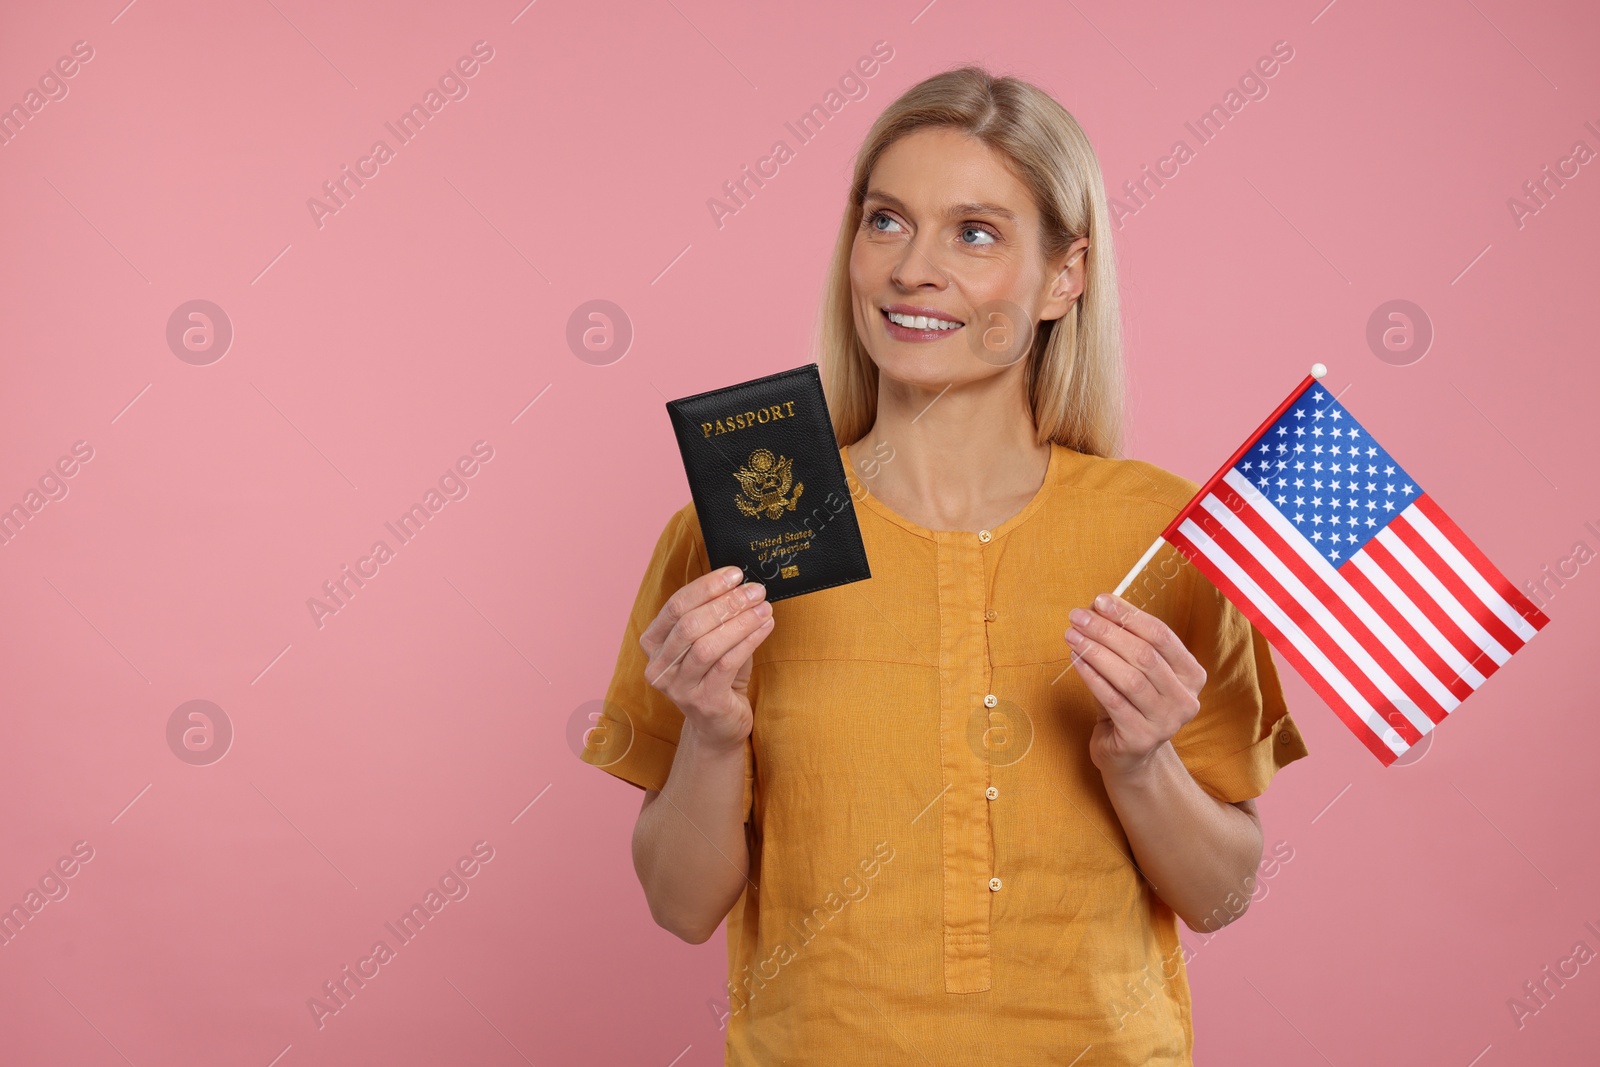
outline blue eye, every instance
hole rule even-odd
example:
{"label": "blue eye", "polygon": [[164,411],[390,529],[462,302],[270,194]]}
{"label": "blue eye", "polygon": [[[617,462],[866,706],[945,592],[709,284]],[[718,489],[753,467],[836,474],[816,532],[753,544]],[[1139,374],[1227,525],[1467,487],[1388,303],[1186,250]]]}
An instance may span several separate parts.
{"label": "blue eye", "polygon": [[881,211],[874,211],[866,218],[866,225],[877,233],[891,232],[880,228],[876,224],[879,219],[898,226],[898,223],[888,215]]}
{"label": "blue eye", "polygon": [[986,229],[975,226],[963,227],[962,234],[964,238],[967,233],[978,233],[990,239],[987,242],[963,241],[963,243],[974,244],[992,244],[996,240],[995,235]]}

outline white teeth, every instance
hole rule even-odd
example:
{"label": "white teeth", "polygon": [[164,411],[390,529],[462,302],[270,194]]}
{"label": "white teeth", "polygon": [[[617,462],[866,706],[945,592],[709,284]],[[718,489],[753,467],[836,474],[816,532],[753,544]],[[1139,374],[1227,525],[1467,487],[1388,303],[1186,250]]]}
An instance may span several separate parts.
{"label": "white teeth", "polygon": [[923,330],[952,330],[961,327],[961,323],[933,318],[923,315],[913,316],[896,313],[886,312],[887,317],[893,322],[907,328]]}

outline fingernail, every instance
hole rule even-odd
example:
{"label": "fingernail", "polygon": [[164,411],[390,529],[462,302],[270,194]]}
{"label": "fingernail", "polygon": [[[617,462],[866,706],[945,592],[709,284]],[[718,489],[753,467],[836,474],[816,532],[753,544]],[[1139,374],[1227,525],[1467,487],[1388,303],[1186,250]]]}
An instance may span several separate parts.
{"label": "fingernail", "polygon": [[1089,622],[1091,617],[1088,612],[1080,608],[1074,608],[1069,613],[1069,619],[1074,623],[1081,626]]}
{"label": "fingernail", "polygon": [[741,568],[734,566],[725,569],[724,574],[724,580],[727,585],[732,586],[736,584],[743,577],[743,572]]}
{"label": "fingernail", "polygon": [[772,605],[767,602],[763,602],[752,609],[755,616],[759,618],[764,618],[771,614],[772,610]]}
{"label": "fingernail", "polygon": [[1114,605],[1114,601],[1110,594],[1102,594],[1098,596],[1095,601],[1095,605],[1102,611],[1111,611]]}
{"label": "fingernail", "polygon": [[754,601],[760,598],[764,595],[764,586],[760,583],[748,583],[745,588],[745,595],[748,601]]}

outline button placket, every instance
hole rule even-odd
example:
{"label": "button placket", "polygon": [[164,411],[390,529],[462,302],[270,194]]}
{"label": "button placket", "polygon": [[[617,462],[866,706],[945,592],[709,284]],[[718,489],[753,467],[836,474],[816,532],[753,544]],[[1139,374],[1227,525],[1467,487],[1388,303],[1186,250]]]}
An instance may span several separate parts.
{"label": "button placket", "polygon": [[974,716],[987,715],[983,699],[989,692],[988,639],[981,613],[987,600],[983,547],[970,533],[940,532],[936,535],[940,639],[939,672],[941,783],[944,791],[938,806],[941,815],[944,990],[949,993],[980,992],[991,988],[991,900],[988,882],[995,875],[989,805],[983,793],[989,784],[989,764],[969,742],[968,733]]}

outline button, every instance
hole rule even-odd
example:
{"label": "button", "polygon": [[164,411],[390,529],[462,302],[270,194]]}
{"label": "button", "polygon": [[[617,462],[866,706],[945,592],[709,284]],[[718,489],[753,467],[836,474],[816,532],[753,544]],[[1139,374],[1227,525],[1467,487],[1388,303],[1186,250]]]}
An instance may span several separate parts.
{"label": "button", "polygon": [[992,693],[986,695],[983,700],[984,706],[991,708],[997,706],[998,700],[996,696]]}
{"label": "button", "polygon": [[987,530],[982,530],[978,532],[978,539],[983,543],[987,543],[991,541],[993,535]]}
{"label": "button", "polygon": [[993,609],[987,609],[984,613],[984,617],[986,621],[993,622],[997,617],[997,612]]}
{"label": "button", "polygon": [[989,888],[993,891],[999,891],[1002,887],[1002,880],[998,877],[992,877],[989,882]]}
{"label": "button", "polygon": [[997,788],[992,785],[986,788],[985,793],[986,797],[991,801],[998,798],[999,792]]}
{"label": "button", "polygon": [[1284,743],[1286,744],[1291,743],[1294,737],[1293,733],[1289,731],[1283,731],[1280,735],[1280,743]]}

